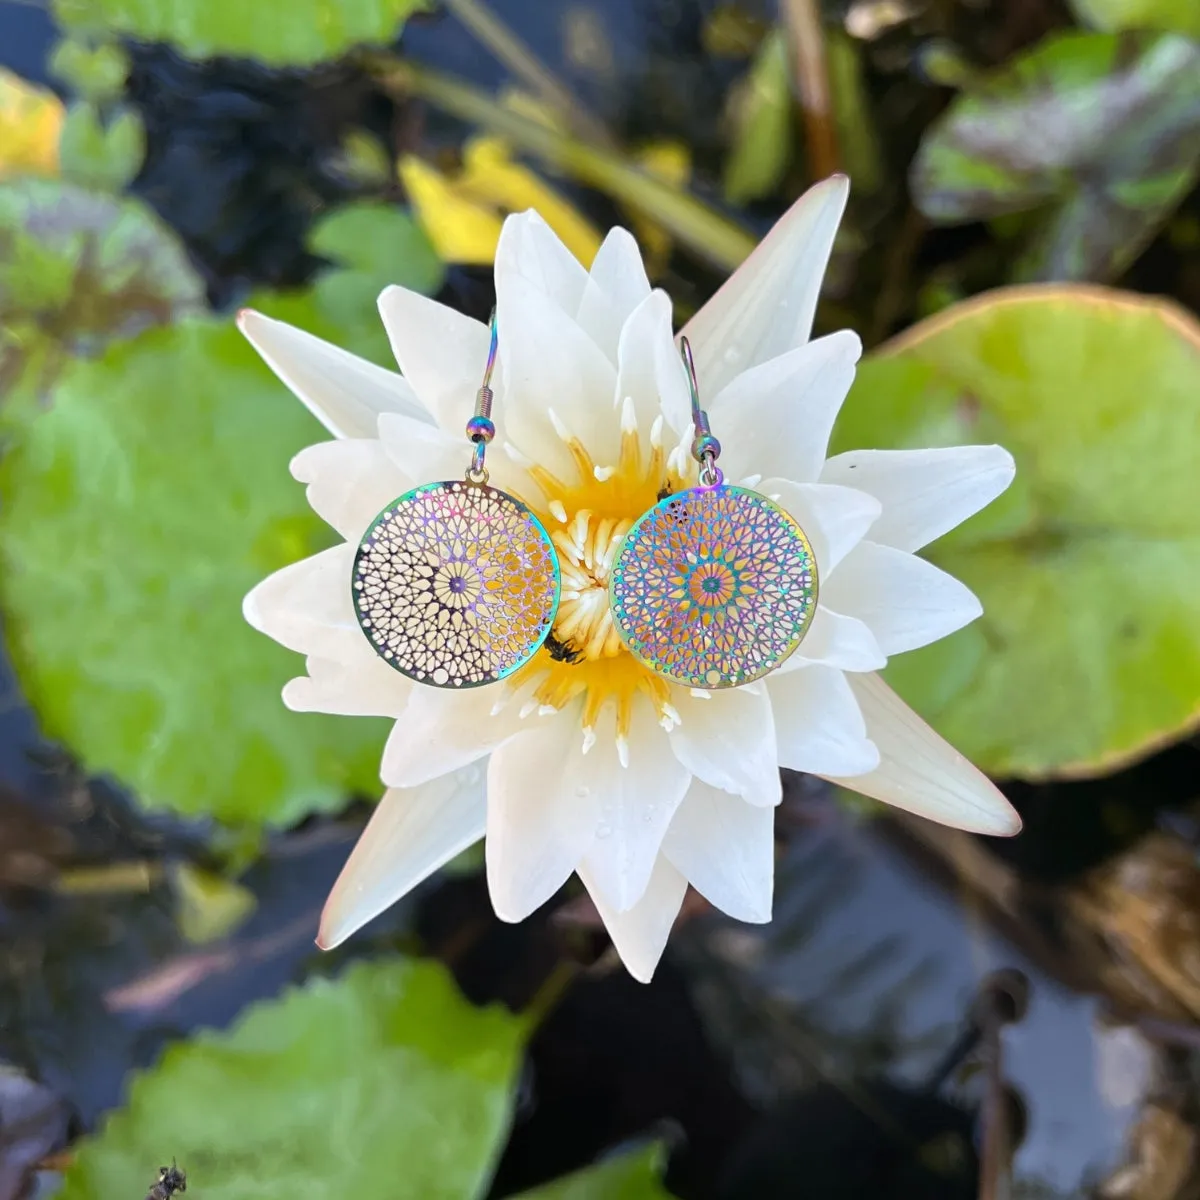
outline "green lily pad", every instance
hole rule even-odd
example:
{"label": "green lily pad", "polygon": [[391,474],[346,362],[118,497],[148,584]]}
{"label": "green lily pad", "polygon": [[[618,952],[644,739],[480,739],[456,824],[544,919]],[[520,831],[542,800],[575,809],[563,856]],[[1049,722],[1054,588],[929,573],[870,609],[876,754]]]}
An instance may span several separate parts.
{"label": "green lily pad", "polygon": [[622,1155],[575,1173],[549,1184],[521,1194],[518,1200],[670,1200],[671,1195],[660,1182],[666,1156],[660,1145],[654,1144],[640,1150]]}
{"label": "green lily pad", "polygon": [[1101,30],[1149,29],[1176,32],[1200,39],[1200,6],[1193,0],[1070,0],[1071,6],[1081,21]]}
{"label": "green lily pad", "polygon": [[288,475],[288,461],[300,448],[329,436],[278,383],[229,321],[195,318],[107,346],[97,359],[69,361],[56,381],[51,410],[20,426],[0,468],[0,611],[19,680],[47,735],[64,742],[92,772],[110,773],[135,790],[145,805],[237,822],[286,825],[315,810],[335,810],[350,790],[374,796],[387,722],[289,712],[280,701],[280,688],[303,668],[299,657],[251,629],[241,617],[241,598],[266,574],[330,544],[333,534],[306,505],[304,490]]}
{"label": "green lily pad", "polygon": [[926,133],[910,173],[914,199],[921,211],[936,223],[953,224],[1044,208],[1050,209],[1016,274],[1027,280],[1107,280],[1121,273],[1200,178],[1200,44],[1171,34],[1070,34],[1050,38],[964,91]]}
{"label": "green lily pad", "polygon": [[182,314],[198,312],[204,307],[204,289],[175,236],[138,201],[96,193],[59,181],[24,178],[0,183],[0,388],[10,409],[21,399],[43,400],[66,354],[92,355],[111,340],[133,336],[148,327],[165,324]]}
{"label": "green lily pad", "polygon": [[407,17],[428,6],[423,0],[259,0],[250,11],[241,0],[54,0],[56,20],[71,34],[122,35],[145,41],[166,41],[184,54],[196,58],[230,55],[250,57],[273,65],[304,65],[335,57],[356,45],[366,43],[389,44],[397,37]]}
{"label": "green lily pad", "polygon": [[98,1135],[81,1143],[59,1200],[113,1200],[146,1195],[161,1164],[174,1158],[187,1173],[188,1190],[207,1200],[327,1200],[331,1197],[387,1197],[391,1200],[467,1200],[483,1194],[511,1118],[513,1090],[528,1025],[498,1008],[479,1010],[467,1004],[441,966],[427,962],[393,961],[353,967],[335,981],[316,980],[276,1001],[253,1006],[228,1032],[206,1033],[168,1049],[156,1067],[134,1078],[126,1107],[107,1118]]}
{"label": "green lily pad", "polygon": [[1017,458],[1017,480],[998,501],[929,548],[927,557],[972,587],[984,605],[984,617],[941,643],[892,660],[887,680],[959,750],[996,776],[1069,777],[1104,773],[1188,732],[1200,723],[1200,324],[1172,304],[1096,287],[1006,288],[958,305],[882,348],[865,362],[835,431],[835,449],[1001,443]]}

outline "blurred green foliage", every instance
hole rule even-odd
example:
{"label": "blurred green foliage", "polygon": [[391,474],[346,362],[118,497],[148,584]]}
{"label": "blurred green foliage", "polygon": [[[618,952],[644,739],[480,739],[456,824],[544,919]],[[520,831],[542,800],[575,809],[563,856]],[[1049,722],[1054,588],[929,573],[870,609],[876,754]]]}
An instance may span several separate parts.
{"label": "blurred green foliage", "polygon": [[[350,791],[375,796],[386,723],[287,712],[279,700],[279,689],[301,666],[296,656],[250,629],[241,616],[241,598],[264,575],[335,541],[286,470],[293,453],[327,435],[291,398],[226,319],[202,317],[203,291],[174,237],[141,204],[54,181],[20,180],[0,187],[0,372],[12,445],[0,463],[0,559],[5,565],[0,592],[9,647],[27,697],[49,735],[69,745],[89,770],[118,776],[147,805],[239,823],[288,825],[312,811],[336,811]],[[315,227],[313,247],[333,263],[310,292],[290,298],[262,296],[255,303],[384,362],[389,353],[374,301],[386,281],[436,289],[443,269],[410,217],[392,206],[362,205],[343,209]]]}
{"label": "blurred green foliage", "polygon": [[119,192],[133,180],[141,166],[145,155],[145,134],[140,119],[130,109],[119,106],[105,114],[93,103],[85,100],[73,103],[68,107],[60,141],[60,164],[62,175],[67,181],[95,189]]}
{"label": "blurred green foliage", "polygon": [[522,1194],[518,1200],[668,1200],[670,1195],[659,1182],[665,1156],[660,1146],[652,1145],[644,1149],[617,1157],[591,1168],[572,1174],[566,1178]]}
{"label": "blurred green foliage", "polygon": [[128,75],[130,58],[124,49],[106,40],[95,43],[68,37],[61,40],[56,46],[49,64],[51,73],[77,95],[95,103],[111,101],[120,97]]}
{"label": "blurred green foliage", "polygon": [[1141,34],[1068,34],[1050,38],[965,90],[927,131],[910,173],[914,199],[921,211],[934,222],[953,224],[1048,208],[1015,275],[1032,280],[1108,280],[1122,272],[1200,177],[1200,46],[1180,36]]}
{"label": "blurred green foliage", "polygon": [[321,274],[314,288],[317,306],[325,318],[341,329],[356,331],[356,336],[374,343],[360,351],[380,362],[389,362],[390,352],[377,309],[377,297],[389,284],[397,284],[425,294],[436,294],[444,281],[445,269],[425,233],[409,215],[381,202],[364,201],[340,208],[315,225],[308,242],[311,251],[329,260],[334,268]]}
{"label": "blurred green foliage", "polygon": [[1070,0],[1071,6],[1081,21],[1103,30],[1145,29],[1171,31],[1188,35],[1200,39],[1200,5],[1194,0]]}
{"label": "blurred green foliage", "polygon": [[11,422],[47,404],[55,377],[71,356],[96,353],[108,343],[204,310],[204,290],[174,235],[140,203],[56,181],[18,178],[0,185],[0,385],[4,391],[3,421]]}
{"label": "blurred green foliage", "polygon": [[724,165],[723,193],[728,204],[742,205],[770,194],[778,187],[791,161],[794,143],[790,76],[787,47],[781,31],[774,31],[763,39],[750,70],[737,86],[731,100],[728,116],[731,124],[730,149]]}
{"label": "blurred green foliage", "polygon": [[241,614],[242,597],[266,574],[333,543],[337,538],[307,506],[303,488],[288,475],[288,461],[300,449],[327,436],[311,415],[285,392],[231,323],[215,318],[194,318],[111,345],[93,359],[69,361],[54,384],[51,409],[19,429],[0,465],[0,590],[11,652],[27,695],[48,734],[67,743],[90,771],[113,774],[136,790],[145,805],[236,821],[288,824],[315,810],[335,811],[353,791],[374,796],[386,723],[289,712],[278,699],[281,687],[301,666],[295,655],[249,628]]}
{"label": "blurred green foliage", "polygon": [[391,43],[410,14],[427,6],[423,0],[259,0],[250,8],[241,0],[54,0],[54,15],[68,33],[106,37],[125,35],[142,41],[167,41],[185,55],[200,58],[225,54],[249,56],[274,65],[306,65],[334,57],[361,43]]}
{"label": "blurred green foliage", "polygon": [[1001,443],[1017,458],[1017,480],[998,501],[930,547],[926,556],[970,586],[984,603],[984,617],[939,644],[894,658],[884,675],[958,749],[992,774],[1030,777],[1100,773],[1196,726],[1200,710],[1200,323],[1173,305],[1095,288],[1056,287],[993,292],[927,321],[865,361],[835,430],[834,449]]}

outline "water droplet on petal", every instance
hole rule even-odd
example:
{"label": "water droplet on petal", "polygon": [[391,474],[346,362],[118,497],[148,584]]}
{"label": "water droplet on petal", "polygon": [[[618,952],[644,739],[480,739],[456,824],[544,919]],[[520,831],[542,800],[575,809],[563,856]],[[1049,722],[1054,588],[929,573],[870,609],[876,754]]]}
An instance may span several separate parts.
{"label": "water droplet on petal", "polygon": [[599,839],[604,839],[609,837],[612,833],[612,826],[607,823],[601,823],[596,830],[596,837]]}

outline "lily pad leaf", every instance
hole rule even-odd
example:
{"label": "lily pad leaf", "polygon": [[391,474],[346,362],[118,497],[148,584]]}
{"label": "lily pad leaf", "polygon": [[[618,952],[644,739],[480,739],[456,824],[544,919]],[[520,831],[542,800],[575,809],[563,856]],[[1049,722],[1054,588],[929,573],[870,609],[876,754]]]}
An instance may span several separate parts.
{"label": "lily pad leaf", "polygon": [[363,338],[368,330],[374,336],[367,357],[388,363],[390,357],[386,335],[378,314],[377,301],[381,292],[392,283],[429,295],[437,294],[445,278],[445,268],[424,231],[408,212],[387,204],[363,201],[340,208],[315,226],[307,240],[310,250],[330,261],[331,267],[319,276],[313,288],[317,311],[341,334],[337,340],[343,344],[352,333]]}
{"label": "lily pad leaf", "polygon": [[62,175],[71,182],[104,191],[119,192],[129,184],[140,170],[145,154],[145,130],[138,116],[130,109],[119,106],[104,119],[95,105],[87,101],[79,101],[69,106],[59,142]]}
{"label": "lily pad leaf", "polygon": [[670,1200],[671,1195],[661,1184],[665,1155],[660,1144],[653,1144],[643,1149],[621,1155],[520,1195],[516,1200]]}
{"label": "lily pad leaf", "polygon": [[264,575],[330,544],[330,531],[311,511],[286,466],[296,451],[327,436],[310,415],[286,395],[230,322],[197,317],[108,346],[94,361],[70,361],[55,384],[51,410],[20,426],[0,466],[0,600],[6,636],[21,683],[47,734],[65,743],[90,771],[110,773],[135,790],[144,804],[238,823],[281,825],[339,807],[350,790],[374,796],[386,722],[292,713],[280,701],[280,690],[298,667],[294,655],[253,631],[242,618],[241,599]]}
{"label": "lily pad leaf", "polygon": [[124,338],[204,307],[204,289],[174,235],[138,201],[93,192],[58,181],[26,178],[0,183],[0,385],[9,414],[21,400],[44,403],[57,371],[69,355],[95,354],[110,340]]}
{"label": "lily pad leaf", "polygon": [[1132,29],[1143,29],[1175,32],[1200,39],[1200,6],[1193,0],[1070,0],[1072,9],[1081,21],[1098,29],[1109,31]]}
{"label": "lily pad leaf", "polygon": [[914,198],[921,211],[934,222],[953,224],[1048,207],[1048,215],[1017,272],[1024,279],[1103,280],[1115,277],[1131,262],[1200,177],[1200,44],[1172,34],[1072,34],[1050,38],[962,93],[927,131],[910,173]]}
{"label": "lily pad leaf", "polygon": [[939,644],[891,660],[885,677],[948,740],[990,774],[1033,779],[1102,774],[1188,732],[1200,722],[1200,324],[1172,304],[1099,288],[1064,286],[1004,289],[956,306],[883,347],[864,363],[835,432],[835,449],[1001,443],[1017,458],[1017,480],[997,502],[928,549],[928,557],[971,587],[983,602],[984,617]]}
{"label": "lily pad leaf", "polygon": [[428,6],[423,0],[257,0],[250,20],[243,0],[55,0],[54,11],[59,23],[71,34],[121,35],[144,41],[167,41],[188,57],[203,58],[226,55],[250,57],[274,65],[305,65],[336,57],[359,43],[392,43],[408,16]]}
{"label": "lily pad leaf", "polygon": [[401,960],[355,966],[336,980],[317,979],[275,1001],[254,1006],[228,1032],[207,1032],[168,1049],[156,1067],[134,1078],[126,1107],[110,1116],[97,1135],[81,1143],[59,1200],[104,1200],[145,1195],[161,1162],[176,1157],[191,1190],[209,1200],[254,1200],[268,1196],[321,1200],[331,1197],[388,1197],[397,1200],[466,1200],[483,1194],[511,1119],[513,1089],[527,1030],[525,1022],[499,1009],[473,1009],[438,964]]}

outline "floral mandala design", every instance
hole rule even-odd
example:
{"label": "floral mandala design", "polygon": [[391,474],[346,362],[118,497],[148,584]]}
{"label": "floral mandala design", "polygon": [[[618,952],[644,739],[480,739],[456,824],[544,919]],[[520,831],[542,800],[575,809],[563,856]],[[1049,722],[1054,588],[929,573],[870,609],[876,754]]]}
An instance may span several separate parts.
{"label": "floral mandala design", "polygon": [[359,547],[353,571],[353,599],[361,628],[379,655],[394,668],[418,682],[451,687],[476,687],[507,677],[524,665],[539,649],[552,626],[560,596],[559,566],[549,536],[537,518],[515,498],[488,486],[458,481],[424,484],[393,501],[369,527]]}
{"label": "floral mandala design", "polygon": [[663,500],[632,526],[617,557],[610,588],[614,624],[630,652],[651,669],[682,685],[700,688],[733,687],[760,678],[776,668],[798,647],[815,613],[817,593],[816,569],[809,540],[794,519],[775,503],[760,494],[738,487],[695,488]]}

